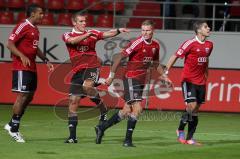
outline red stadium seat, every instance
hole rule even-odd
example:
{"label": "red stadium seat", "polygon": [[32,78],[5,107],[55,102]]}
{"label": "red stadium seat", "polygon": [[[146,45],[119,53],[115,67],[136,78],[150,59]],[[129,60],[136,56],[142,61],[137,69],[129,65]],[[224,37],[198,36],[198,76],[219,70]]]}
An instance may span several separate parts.
{"label": "red stadium seat", "polygon": [[71,20],[72,14],[68,13],[60,13],[58,16],[57,24],[59,25],[66,26],[72,26],[72,21]]}
{"label": "red stadium seat", "polygon": [[27,18],[26,15],[26,13],[24,12],[19,12],[17,16],[16,23],[20,23],[22,21]]}
{"label": "red stadium seat", "polygon": [[28,0],[28,4],[32,4],[33,3],[37,4],[42,8],[46,7],[45,6],[45,4],[44,0]]}
{"label": "red stadium seat", "polygon": [[89,9],[89,10],[94,11],[100,11],[105,10],[105,5],[104,7],[103,1],[95,0],[87,0],[87,2],[88,2],[86,7],[89,8],[87,7],[91,6]]}
{"label": "red stadium seat", "polygon": [[113,16],[111,15],[106,14],[102,14],[98,16],[97,20],[96,27],[110,27],[108,28],[113,27]]}
{"label": "red stadium seat", "polygon": [[25,1],[23,0],[8,0],[7,2],[7,6],[6,7],[14,9],[25,9]]}
{"label": "red stadium seat", "polygon": [[41,25],[54,25],[54,17],[52,13],[45,13],[43,17]]}
{"label": "red stadium seat", "polygon": [[13,24],[14,22],[14,16],[13,12],[7,11],[3,12],[0,12],[0,24]]}
{"label": "red stadium seat", "polygon": [[143,21],[147,19],[153,20],[155,23],[155,28],[158,29],[162,29],[162,20],[160,19],[143,18],[130,18],[128,23],[127,26],[129,28],[140,28]]}
{"label": "red stadium seat", "polygon": [[0,8],[5,8],[6,7],[5,0],[0,0]]}
{"label": "red stadium seat", "polygon": [[91,14],[87,14],[85,15],[86,17],[86,22],[88,27],[94,27],[94,16]]}
{"label": "red stadium seat", "polygon": [[60,10],[64,9],[65,3],[64,5],[64,0],[48,0],[47,3],[48,9],[55,10]]}
{"label": "red stadium seat", "polygon": [[66,9],[70,10],[74,10],[74,11],[78,10],[82,10],[84,7],[84,1],[82,0],[67,0]]}
{"label": "red stadium seat", "polygon": [[[239,17],[240,15],[240,6],[231,6],[229,10],[230,15],[233,17]],[[240,3],[240,1],[238,0],[231,0],[231,4],[234,4],[239,5]]]}
{"label": "red stadium seat", "polygon": [[[115,5],[115,11],[118,12],[123,12],[124,10],[124,2],[116,2]],[[114,2],[111,2],[107,4],[106,9],[109,11],[114,11]]]}
{"label": "red stadium seat", "polygon": [[140,10],[134,10],[133,13],[134,16],[160,16],[161,15],[160,10],[142,10],[138,9]]}

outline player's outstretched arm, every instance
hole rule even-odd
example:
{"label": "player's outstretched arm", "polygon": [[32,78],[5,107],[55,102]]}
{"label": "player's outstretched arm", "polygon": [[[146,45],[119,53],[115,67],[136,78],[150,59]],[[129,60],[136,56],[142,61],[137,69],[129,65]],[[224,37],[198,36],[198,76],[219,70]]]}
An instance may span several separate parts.
{"label": "player's outstretched arm", "polygon": [[17,49],[16,45],[11,41],[9,40],[7,44],[7,48],[11,51],[10,52],[16,56],[20,57],[20,58],[22,62],[24,67],[26,67],[28,64],[30,66],[31,63],[28,57],[27,57]]}
{"label": "player's outstretched arm", "polygon": [[84,40],[94,34],[90,33],[92,32],[88,32],[85,34],[74,37],[69,37],[66,41],[67,44],[72,44],[73,45],[78,43],[83,40]]}
{"label": "player's outstretched arm", "polygon": [[46,63],[47,66],[49,71],[53,71],[54,70],[54,66],[50,63],[48,58],[44,55],[42,51],[38,48],[37,52],[37,56],[45,63]]}
{"label": "player's outstretched arm", "polygon": [[122,54],[120,53],[114,56],[116,57],[114,58],[112,67],[110,68],[110,72],[108,77],[105,82],[106,85],[110,86],[112,83],[115,76],[116,71],[121,61],[125,56]]}
{"label": "player's outstretched arm", "polygon": [[117,28],[119,29],[114,29],[107,31],[103,33],[103,37],[104,39],[107,38],[113,37],[119,35],[121,33],[129,33],[129,29],[125,28]]}

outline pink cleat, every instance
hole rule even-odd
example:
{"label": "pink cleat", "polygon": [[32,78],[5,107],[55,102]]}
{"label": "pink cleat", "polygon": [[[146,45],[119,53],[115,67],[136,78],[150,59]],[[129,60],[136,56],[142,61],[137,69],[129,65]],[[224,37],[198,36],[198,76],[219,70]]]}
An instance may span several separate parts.
{"label": "pink cleat", "polygon": [[186,140],[186,144],[198,146],[202,146],[202,144],[194,140],[195,139],[189,139],[191,140]]}
{"label": "pink cleat", "polygon": [[185,132],[181,130],[176,130],[177,138],[178,142],[180,142],[182,144],[186,144],[185,136]]}

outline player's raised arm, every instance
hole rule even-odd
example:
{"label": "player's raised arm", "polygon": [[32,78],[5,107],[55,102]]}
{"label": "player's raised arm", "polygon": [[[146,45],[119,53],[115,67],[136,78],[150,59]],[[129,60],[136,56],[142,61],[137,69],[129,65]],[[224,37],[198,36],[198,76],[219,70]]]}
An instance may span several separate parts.
{"label": "player's raised arm", "polygon": [[66,43],[68,44],[72,44],[73,45],[78,43],[84,40],[92,35],[92,33],[90,32],[86,32],[85,34],[74,37],[70,37],[66,39]]}
{"label": "player's raised arm", "polygon": [[103,39],[113,37],[119,35],[121,33],[129,33],[129,29],[125,28],[117,28],[119,29],[114,29],[107,31],[103,33]]}

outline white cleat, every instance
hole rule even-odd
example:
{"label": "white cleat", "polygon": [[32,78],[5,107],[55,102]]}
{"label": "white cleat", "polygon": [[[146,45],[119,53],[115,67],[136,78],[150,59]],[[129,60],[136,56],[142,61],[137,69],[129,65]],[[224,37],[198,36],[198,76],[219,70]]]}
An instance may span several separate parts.
{"label": "white cleat", "polygon": [[12,132],[11,130],[11,126],[8,124],[7,123],[4,127],[5,130],[7,130],[9,135],[17,142],[21,143],[25,143],[25,141],[22,136],[20,132]]}
{"label": "white cleat", "polygon": [[4,129],[8,131],[8,133],[11,129],[11,126],[8,124],[7,123],[4,127]]}

